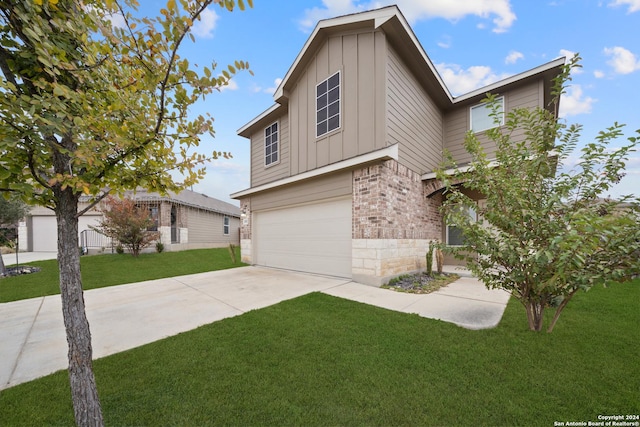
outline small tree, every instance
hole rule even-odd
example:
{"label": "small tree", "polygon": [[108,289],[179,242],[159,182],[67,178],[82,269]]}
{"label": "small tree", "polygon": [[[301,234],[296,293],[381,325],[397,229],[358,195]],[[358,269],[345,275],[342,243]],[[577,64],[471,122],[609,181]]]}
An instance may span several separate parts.
{"label": "small tree", "polygon": [[155,224],[148,211],[136,205],[134,201],[128,198],[120,199],[111,196],[106,198],[103,202],[104,209],[102,209],[104,217],[99,226],[92,228],[117,241],[123,246],[129,250],[133,257],[137,257],[143,249],[149,246],[160,237],[158,232],[147,230]]}
{"label": "small tree", "polygon": [[[0,196],[0,246],[12,245],[14,240],[17,238],[17,222],[27,214],[27,206],[18,198],[12,195],[7,198]],[[0,256],[0,278],[6,274],[6,269],[1,254]]]}
{"label": "small tree", "polygon": [[[437,176],[446,183],[447,198],[442,206],[446,221],[462,230],[465,242],[459,247],[442,247],[448,252],[466,261],[468,268],[489,287],[507,290],[524,305],[531,330],[540,331],[543,327],[545,308],[552,307],[555,311],[547,332],[552,331],[562,311],[579,290],[587,290],[597,284],[606,284],[627,279],[640,272],[640,228],[637,223],[640,212],[640,200],[624,197],[617,201],[601,198],[623,174],[626,159],[640,142],[640,138],[630,137],[628,145],[614,150],[607,145],[622,136],[622,126],[616,123],[583,148],[578,164],[570,171],[557,172],[557,165],[568,159],[575,150],[581,129],[579,125],[568,125],[556,119],[558,103],[572,68],[578,65],[577,55],[557,78],[554,91],[553,109],[516,109],[506,115],[504,124],[485,132],[497,148],[495,162],[488,159],[475,135],[469,133],[464,144],[472,159],[469,171],[448,177],[441,168]],[[479,208],[454,182],[463,182],[466,188],[476,190],[486,196],[486,204]],[[502,114],[492,95],[486,100],[492,104],[495,118]],[[475,209],[480,220],[476,222],[467,213],[469,209]],[[512,135],[525,135],[524,141],[514,141]]]}
{"label": "small tree", "polygon": [[[225,86],[238,70],[248,70],[247,62],[237,61],[216,72],[217,63],[193,65],[182,53],[183,41],[196,38],[190,31],[207,7],[214,5],[232,10],[237,6],[244,10],[245,0],[166,0],[157,17],[140,16],[137,0],[23,0],[0,2],[0,192],[18,192],[27,203],[48,207],[55,213],[57,224],[59,279],[63,317],[68,343],[69,377],[75,420],[78,425],[104,425],[92,362],[91,336],[84,303],[78,246],[78,218],[109,194],[142,187],[157,192],[180,191],[195,183],[205,175],[204,163],[212,158],[231,156],[227,153],[207,149],[204,154],[197,149],[204,134],[214,135],[213,117],[190,114],[190,108],[207,95]],[[88,196],[90,200],[83,209],[79,209],[80,196]],[[159,2],[144,2],[157,7]],[[178,174],[185,179],[173,180]]]}

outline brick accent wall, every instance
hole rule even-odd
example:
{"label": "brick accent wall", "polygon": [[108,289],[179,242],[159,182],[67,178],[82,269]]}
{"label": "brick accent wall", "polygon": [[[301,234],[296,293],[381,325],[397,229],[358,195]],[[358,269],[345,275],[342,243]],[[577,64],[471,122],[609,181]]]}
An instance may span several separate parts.
{"label": "brick accent wall", "polygon": [[354,280],[378,286],[392,277],[402,274],[422,270],[426,265],[425,256],[430,240],[440,240],[442,235],[442,220],[438,209],[441,204],[440,194],[427,198],[425,186],[419,174],[391,159],[384,162],[354,171],[353,176],[352,270]]}
{"label": "brick accent wall", "polygon": [[442,233],[441,218],[438,208],[440,204],[439,197],[426,199],[424,186],[419,175],[394,160],[389,160],[353,172],[353,217],[352,238],[357,239],[440,239]]}

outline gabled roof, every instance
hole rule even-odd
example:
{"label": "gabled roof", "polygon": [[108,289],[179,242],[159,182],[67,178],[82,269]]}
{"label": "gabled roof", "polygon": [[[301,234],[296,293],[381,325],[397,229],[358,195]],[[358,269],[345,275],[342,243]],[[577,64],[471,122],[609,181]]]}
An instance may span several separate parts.
{"label": "gabled roof", "polygon": [[312,33],[291,66],[274,94],[274,101],[281,103],[288,97],[288,89],[296,81],[295,77],[304,70],[304,65],[311,59],[328,35],[333,33],[364,28],[375,29],[381,28],[394,43],[396,47],[406,47],[428,69],[430,76],[424,76],[433,80],[431,85],[437,93],[436,97],[452,101],[452,97],[430,59],[420,44],[413,31],[396,5],[368,11],[356,13],[319,21]]}
{"label": "gabled roof", "polygon": [[189,190],[184,190],[179,193],[170,193],[166,196],[163,196],[158,193],[153,192],[149,192],[143,189],[139,189],[135,191],[127,191],[126,195],[137,201],[146,202],[154,202],[165,201],[217,213],[238,217],[240,217],[240,208],[232,204],[210,197],[206,195]]}
{"label": "gabled roof", "polygon": [[[524,83],[534,77],[541,75],[549,81],[556,76],[565,62],[565,58],[560,58],[535,68],[457,97],[452,95],[400,10],[395,5],[369,11],[356,13],[319,21],[315,28],[284,77],[274,94],[275,104],[239,129],[236,133],[245,137],[250,137],[250,130],[253,126],[273,120],[288,102],[289,92],[296,83],[298,76],[302,73],[317,51],[331,34],[362,29],[381,29],[389,42],[412,70],[417,78],[440,108],[445,111],[461,104],[479,102],[487,93],[505,90]],[[545,101],[549,98],[549,94],[545,93]]]}

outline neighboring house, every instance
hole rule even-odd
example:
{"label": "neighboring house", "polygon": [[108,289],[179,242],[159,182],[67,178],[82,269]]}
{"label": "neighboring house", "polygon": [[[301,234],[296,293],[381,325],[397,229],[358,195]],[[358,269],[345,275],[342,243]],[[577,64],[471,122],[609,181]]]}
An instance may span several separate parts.
{"label": "neighboring house", "polygon": [[[164,245],[164,250],[169,251],[227,246],[230,243],[239,244],[240,211],[237,206],[188,190],[166,196],[141,190],[135,192],[127,191],[124,196],[134,199],[138,205],[147,209],[155,223],[153,230],[160,232],[160,240]],[[36,206],[31,211],[20,230],[21,236],[20,247],[32,251],[57,251],[56,219],[52,210]],[[79,218],[79,246],[91,252],[111,251],[111,242],[103,236],[89,228],[98,225],[102,218],[100,209],[92,209]],[[81,198],[79,209],[86,207],[87,199]]]}
{"label": "neighboring house", "polygon": [[[468,130],[480,132],[492,126],[488,108],[480,103],[488,92],[498,94],[506,112],[518,107],[547,107],[551,98],[552,79],[558,75],[565,61],[561,58],[470,93],[455,97],[451,95],[399,9],[393,6],[320,21],[274,94],[275,104],[238,130],[238,134],[251,140],[251,187],[231,195],[240,201],[242,214],[241,235],[242,259],[248,263],[344,277],[377,286],[393,276],[423,269],[429,241],[438,240],[455,244],[456,230],[448,230],[439,211],[444,191],[433,172],[440,164],[445,150],[451,152],[459,166],[469,162],[470,157],[462,145]],[[490,158],[496,147],[486,146]]]}

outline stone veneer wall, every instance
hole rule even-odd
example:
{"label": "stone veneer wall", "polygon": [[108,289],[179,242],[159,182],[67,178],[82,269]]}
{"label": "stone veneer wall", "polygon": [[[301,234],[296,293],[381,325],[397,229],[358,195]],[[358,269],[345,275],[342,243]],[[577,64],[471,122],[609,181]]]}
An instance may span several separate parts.
{"label": "stone veneer wall", "polygon": [[250,198],[240,199],[240,204],[241,212],[246,216],[240,218],[240,234],[241,256],[241,261],[250,264],[252,263],[252,248],[251,209]]}
{"label": "stone veneer wall", "polygon": [[419,174],[393,160],[387,161],[354,171],[353,176],[352,270],[353,280],[372,285],[380,285],[390,278],[402,274],[417,271],[426,268],[425,256],[430,240],[440,240],[442,233],[442,220],[438,209],[441,203],[439,194],[426,199],[425,188]]}

